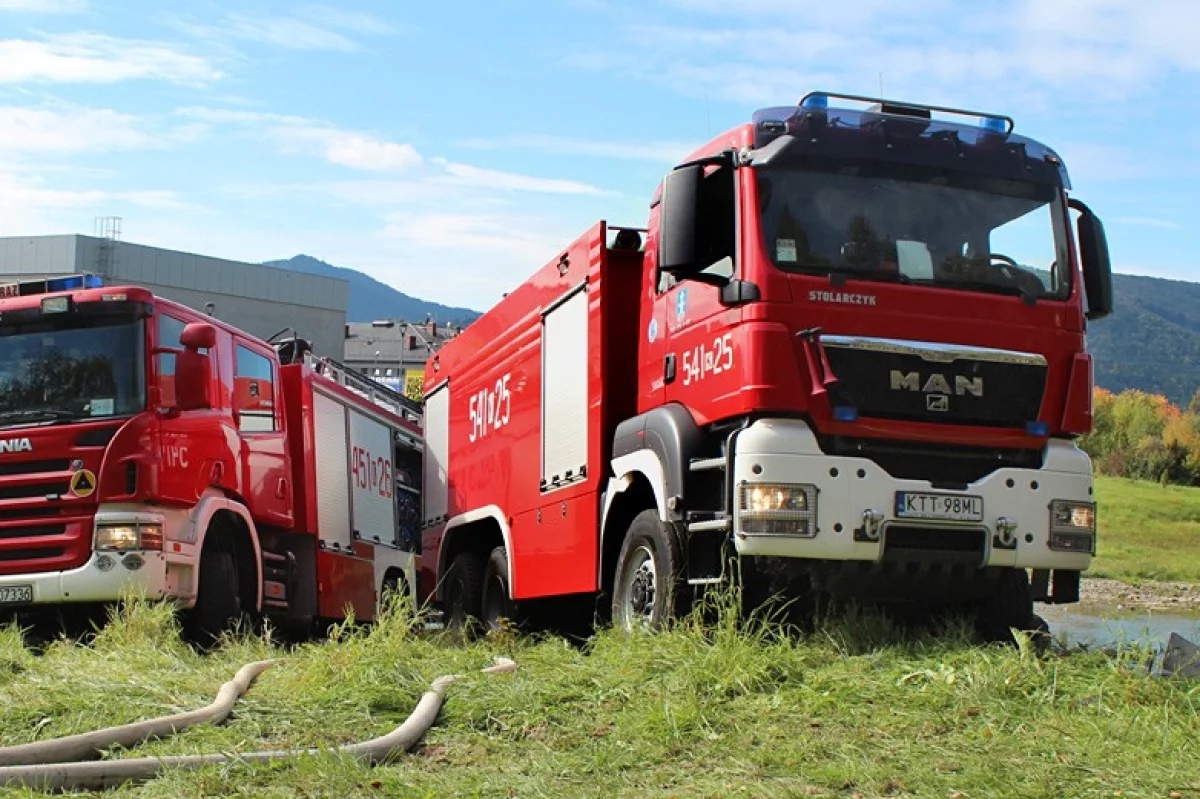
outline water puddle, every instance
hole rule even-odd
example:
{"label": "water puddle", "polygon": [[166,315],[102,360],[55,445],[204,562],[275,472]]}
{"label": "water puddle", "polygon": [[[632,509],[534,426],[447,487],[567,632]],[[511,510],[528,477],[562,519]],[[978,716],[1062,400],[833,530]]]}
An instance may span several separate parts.
{"label": "water puddle", "polygon": [[1084,646],[1090,649],[1105,648],[1118,644],[1144,644],[1158,650],[1164,648],[1172,631],[1193,642],[1200,642],[1200,612],[1162,612],[1125,609],[1101,605],[1038,605],[1036,610],[1048,622],[1054,639],[1069,647]]}

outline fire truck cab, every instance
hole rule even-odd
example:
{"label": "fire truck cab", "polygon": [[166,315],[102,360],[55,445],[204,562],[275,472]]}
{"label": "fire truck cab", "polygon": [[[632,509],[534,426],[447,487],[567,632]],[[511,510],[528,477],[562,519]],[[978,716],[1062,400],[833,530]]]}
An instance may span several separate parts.
{"label": "fire truck cab", "polygon": [[247,616],[268,615],[281,625],[305,627],[320,618],[373,618],[381,594],[394,588],[411,593],[415,583],[417,479],[422,446],[419,405],[308,353],[304,342],[295,337],[277,346],[138,287],[107,287],[94,275],[75,275],[0,286],[0,611],[115,601],[128,591],[176,601],[187,613],[189,630],[199,638],[211,638]]}

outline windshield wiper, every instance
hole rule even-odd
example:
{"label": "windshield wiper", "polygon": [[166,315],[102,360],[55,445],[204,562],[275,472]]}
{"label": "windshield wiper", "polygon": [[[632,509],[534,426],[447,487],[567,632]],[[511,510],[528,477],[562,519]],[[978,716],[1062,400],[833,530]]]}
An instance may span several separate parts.
{"label": "windshield wiper", "polygon": [[78,413],[67,409],[52,407],[44,407],[0,412],[0,422],[10,422],[19,420],[23,422],[60,421],[72,420],[78,417]]}

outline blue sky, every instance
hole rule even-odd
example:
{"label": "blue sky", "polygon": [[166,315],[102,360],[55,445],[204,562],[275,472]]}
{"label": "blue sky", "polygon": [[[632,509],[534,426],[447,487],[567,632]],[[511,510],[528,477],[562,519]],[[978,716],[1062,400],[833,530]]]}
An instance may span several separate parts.
{"label": "blue sky", "polygon": [[672,163],[715,133],[746,121],[757,107],[791,104],[810,89],[876,94],[902,99],[996,111],[1016,118],[1017,131],[1041,140],[1065,157],[1077,195],[1102,214],[1118,271],[1200,280],[1192,236],[1200,204],[1200,3],[1189,0],[998,0],[984,4],[940,0],[844,0],[838,3],[766,0],[594,0],[410,3],[351,0],[343,4],[196,1],[188,4],[93,0],[0,0],[0,235],[92,232],[96,216],[122,216],[124,239],[252,262],[306,253],[369,273],[408,293],[448,303],[487,307],[599,218],[642,226],[653,187]]}

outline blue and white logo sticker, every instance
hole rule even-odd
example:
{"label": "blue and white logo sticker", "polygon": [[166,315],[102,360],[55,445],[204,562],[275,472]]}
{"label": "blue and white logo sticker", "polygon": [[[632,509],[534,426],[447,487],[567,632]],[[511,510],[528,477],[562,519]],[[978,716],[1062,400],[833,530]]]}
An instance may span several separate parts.
{"label": "blue and white logo sticker", "polygon": [[688,300],[688,291],[686,287],[680,289],[677,293],[675,310],[677,319],[681,319],[686,315]]}
{"label": "blue and white logo sticker", "polygon": [[648,336],[649,342],[653,343],[657,339],[658,330],[657,319],[651,319],[648,328]]}

